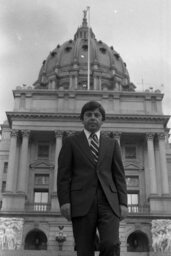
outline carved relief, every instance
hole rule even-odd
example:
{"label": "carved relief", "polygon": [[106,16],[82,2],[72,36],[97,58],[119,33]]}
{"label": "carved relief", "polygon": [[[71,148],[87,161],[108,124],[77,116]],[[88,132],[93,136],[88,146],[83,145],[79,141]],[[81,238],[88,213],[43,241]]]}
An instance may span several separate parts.
{"label": "carved relief", "polygon": [[167,219],[159,219],[157,220],[153,220],[152,223],[152,246],[154,251],[157,252],[171,252],[171,220]]}
{"label": "carved relief", "polygon": [[23,223],[24,220],[21,218],[7,218],[1,217],[0,220],[0,251],[3,250],[15,250],[20,249],[22,241]]}

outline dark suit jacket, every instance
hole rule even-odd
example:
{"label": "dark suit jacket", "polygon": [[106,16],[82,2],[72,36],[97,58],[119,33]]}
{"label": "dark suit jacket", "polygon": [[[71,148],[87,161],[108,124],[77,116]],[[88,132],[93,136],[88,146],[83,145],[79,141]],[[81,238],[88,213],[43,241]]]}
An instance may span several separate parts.
{"label": "dark suit jacket", "polygon": [[83,216],[87,213],[91,205],[95,195],[97,186],[99,181],[110,205],[116,215],[120,217],[120,204],[127,205],[127,198],[125,176],[118,141],[103,135],[100,136],[100,143],[98,164],[96,164],[91,153],[85,133],[83,131],[75,135],[70,136],[65,139],[59,155],[58,162],[57,192],[60,206],[66,203],[71,203],[71,217]]}

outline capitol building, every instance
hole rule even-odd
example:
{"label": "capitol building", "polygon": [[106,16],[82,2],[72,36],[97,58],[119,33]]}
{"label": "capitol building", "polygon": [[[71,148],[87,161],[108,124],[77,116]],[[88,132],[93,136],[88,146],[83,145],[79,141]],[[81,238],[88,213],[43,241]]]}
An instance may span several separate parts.
{"label": "capitol building", "polygon": [[[72,38],[62,44],[55,47],[43,62],[37,79],[32,86],[19,86],[13,90],[14,106],[10,112],[6,112],[7,119],[1,126],[0,151],[0,256],[53,256],[60,255],[71,256],[76,255],[71,223],[64,219],[60,213],[57,195],[57,185],[58,157],[64,138],[83,129],[79,116],[81,108],[87,101],[94,100],[100,102],[106,110],[106,121],[102,127],[102,131],[105,135],[117,139],[121,147],[126,177],[128,194],[128,207],[129,213],[126,219],[120,223],[121,256],[149,256],[171,255],[171,146],[168,141],[169,130],[167,126],[170,117],[164,114],[162,108],[164,94],[159,90],[136,91],[136,85],[131,80],[125,62],[115,48],[96,38],[94,31],[88,25],[86,12],[84,12],[82,23],[78,28]],[[88,62],[89,64],[89,85],[88,82]]]}

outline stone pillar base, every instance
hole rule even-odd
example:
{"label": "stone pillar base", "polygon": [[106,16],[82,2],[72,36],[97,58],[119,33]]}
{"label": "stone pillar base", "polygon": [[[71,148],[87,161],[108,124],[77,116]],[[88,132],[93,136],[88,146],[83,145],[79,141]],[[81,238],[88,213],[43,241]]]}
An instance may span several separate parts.
{"label": "stone pillar base", "polygon": [[51,211],[54,212],[60,212],[59,202],[58,201],[57,195],[54,191],[54,193],[52,193],[51,198]]}
{"label": "stone pillar base", "polygon": [[4,194],[3,192],[2,205],[1,211],[24,211],[25,209],[25,203],[26,195],[23,193],[19,193],[5,192]]}
{"label": "stone pillar base", "polygon": [[166,214],[171,213],[171,196],[167,195],[160,196],[154,195],[156,196],[152,195],[149,197],[150,211],[151,213],[155,213]]}

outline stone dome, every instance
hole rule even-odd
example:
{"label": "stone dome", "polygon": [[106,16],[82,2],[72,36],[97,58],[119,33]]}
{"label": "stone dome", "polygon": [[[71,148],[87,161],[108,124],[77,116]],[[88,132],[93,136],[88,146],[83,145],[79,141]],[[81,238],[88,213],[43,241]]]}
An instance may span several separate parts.
{"label": "stone dome", "polygon": [[73,38],[75,39],[69,40],[61,45],[57,45],[57,47],[53,50],[50,53],[46,60],[44,60],[39,75],[38,80],[34,84],[35,89],[51,89],[82,90],[87,88],[88,52],[88,32],[90,36],[90,90],[134,90],[135,86],[130,82],[129,75],[125,64],[118,52],[114,50],[113,46],[109,47],[108,45],[101,41],[96,39],[91,27],[89,31],[87,23],[87,18],[84,11],[84,15],[81,27],[78,28]]}

